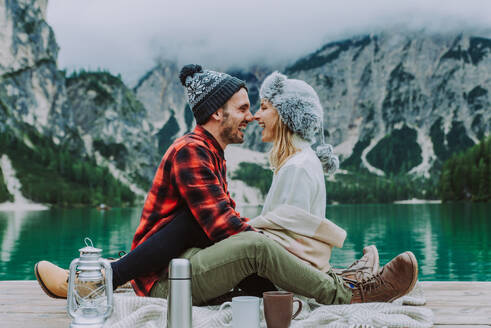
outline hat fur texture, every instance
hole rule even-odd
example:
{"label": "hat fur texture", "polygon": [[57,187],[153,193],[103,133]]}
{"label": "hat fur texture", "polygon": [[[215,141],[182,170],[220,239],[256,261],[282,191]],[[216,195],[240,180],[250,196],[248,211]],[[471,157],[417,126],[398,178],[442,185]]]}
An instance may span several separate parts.
{"label": "hat fur texture", "polygon": [[311,142],[315,140],[315,136],[321,127],[323,115],[323,110],[317,94],[310,85],[303,81],[294,79],[289,79],[284,75],[278,72],[272,72],[264,81],[260,89],[260,97],[269,100],[277,109],[282,120],[293,132],[298,134],[304,139]]}
{"label": "hat fur texture", "polygon": [[322,139],[322,144],[317,149],[316,153],[324,167],[324,170],[329,174],[333,173],[339,166],[339,161],[333,152],[332,146],[323,142],[323,109],[318,96],[314,89],[304,81],[295,79],[289,79],[284,75],[276,71],[267,76],[261,86],[260,91],[260,95],[261,99],[267,99],[278,111],[281,120],[295,133],[304,139],[312,143],[316,140],[316,133],[320,132]]}

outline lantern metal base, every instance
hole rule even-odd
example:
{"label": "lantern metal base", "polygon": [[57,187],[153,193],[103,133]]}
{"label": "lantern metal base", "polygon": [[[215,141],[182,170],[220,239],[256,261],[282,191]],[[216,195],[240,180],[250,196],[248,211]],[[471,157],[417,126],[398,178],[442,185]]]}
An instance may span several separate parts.
{"label": "lantern metal base", "polygon": [[102,328],[104,325],[104,323],[71,323],[69,327],[72,328]]}
{"label": "lantern metal base", "polygon": [[74,318],[73,319],[70,325],[70,328],[102,328],[104,325],[105,321],[103,317],[86,317],[78,316]]}

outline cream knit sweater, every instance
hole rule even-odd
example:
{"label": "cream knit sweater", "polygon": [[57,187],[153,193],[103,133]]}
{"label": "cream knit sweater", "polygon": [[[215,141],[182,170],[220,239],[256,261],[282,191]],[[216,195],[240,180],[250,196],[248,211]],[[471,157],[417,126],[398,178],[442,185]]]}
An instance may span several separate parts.
{"label": "cream knit sweater", "polygon": [[326,192],[322,164],[308,142],[302,139],[298,136],[294,134],[293,145],[300,150],[300,151],[291,156],[274,176],[271,186],[266,197],[262,212],[260,213],[263,215],[279,206],[284,204],[298,207],[316,216],[325,218]]}
{"label": "cream knit sweater", "polygon": [[276,241],[296,256],[323,271],[327,271],[330,267],[329,263],[332,247],[342,247],[347,233],[341,228],[329,220],[325,218],[326,195],[324,177],[322,166],[315,153],[311,148],[309,143],[295,135],[293,145],[301,150],[287,160],[274,177],[271,187],[267,195],[261,215],[251,221],[251,225],[255,228],[262,231],[269,237]]}

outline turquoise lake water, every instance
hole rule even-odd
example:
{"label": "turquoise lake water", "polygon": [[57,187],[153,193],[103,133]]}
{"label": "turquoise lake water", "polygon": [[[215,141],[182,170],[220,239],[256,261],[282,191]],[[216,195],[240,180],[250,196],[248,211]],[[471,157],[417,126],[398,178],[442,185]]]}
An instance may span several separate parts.
{"label": "turquoise lake water", "polygon": [[[434,280],[491,281],[491,204],[423,204],[419,205],[381,204],[379,205],[342,205],[328,206],[326,216],[347,231],[348,235],[343,248],[334,250],[331,262],[336,267],[346,266],[362,255],[362,250],[365,245],[375,244],[379,250],[381,264],[388,262],[393,257],[406,250],[411,250],[417,257],[420,269],[420,280]],[[141,208],[115,209],[105,212],[100,212],[94,209],[57,209],[33,212],[0,212],[0,280],[14,280],[35,279],[32,268],[36,262],[45,259],[67,268],[72,259],[78,256],[78,249],[84,246],[83,240],[86,236],[92,239],[96,247],[103,248],[103,256],[116,256],[119,250],[129,250],[134,232],[138,224]],[[248,208],[243,214],[253,217],[260,208]]]}

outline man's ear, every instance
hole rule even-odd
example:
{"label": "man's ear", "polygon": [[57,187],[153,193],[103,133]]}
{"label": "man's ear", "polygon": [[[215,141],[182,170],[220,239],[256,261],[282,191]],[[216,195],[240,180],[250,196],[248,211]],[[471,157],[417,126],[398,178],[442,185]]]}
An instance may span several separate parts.
{"label": "man's ear", "polygon": [[221,121],[223,117],[223,108],[220,108],[212,114],[212,117],[217,121]]}

